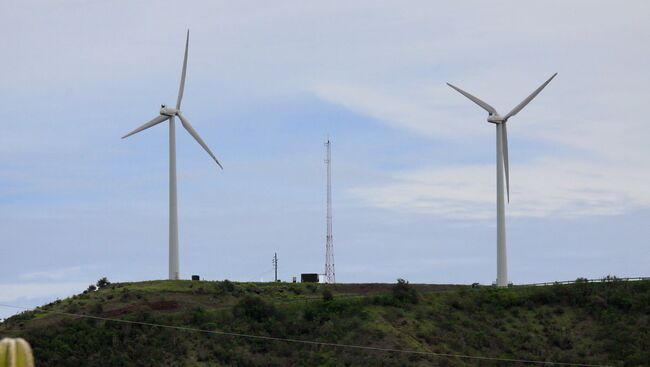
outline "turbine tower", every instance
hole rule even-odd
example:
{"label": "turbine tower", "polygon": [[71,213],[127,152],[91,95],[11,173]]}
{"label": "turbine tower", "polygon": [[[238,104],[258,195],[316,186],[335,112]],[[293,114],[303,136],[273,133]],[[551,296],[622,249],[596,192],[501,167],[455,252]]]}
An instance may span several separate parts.
{"label": "turbine tower", "polygon": [[327,172],[327,197],[326,232],[326,252],[325,275],[325,282],[331,284],[335,283],[335,272],[334,259],[333,246],[332,223],[331,189],[331,143],[329,137],[324,144],[326,148],[326,158],[325,160]]}
{"label": "turbine tower", "polygon": [[169,280],[175,280],[179,279],[179,254],[178,231],[176,168],[176,149],[175,126],[175,117],[179,118],[182,125],[187,131],[203,148],[214,160],[223,170],[223,168],[217,159],[200,136],[181,112],[180,108],[183,95],[186,75],[188,53],[189,35],[189,29],[187,33],[183,65],[178,95],[175,108],[162,105],[158,116],[122,137],[123,139],[144,130],[166,121],[169,120]]}
{"label": "turbine tower", "polygon": [[487,122],[495,124],[496,128],[496,153],[497,199],[497,274],[496,285],[502,287],[508,285],[507,264],[506,238],[505,217],[504,188],[504,174],[505,172],[506,190],[507,199],[509,203],[509,171],[508,154],[507,131],[506,123],[510,118],[514,116],[539,94],[557,74],[556,72],[545,82],[530,95],[504,116],[500,116],[494,108],[480,99],[472,95],[449,83],[446,84],[475,103],[488,112]]}

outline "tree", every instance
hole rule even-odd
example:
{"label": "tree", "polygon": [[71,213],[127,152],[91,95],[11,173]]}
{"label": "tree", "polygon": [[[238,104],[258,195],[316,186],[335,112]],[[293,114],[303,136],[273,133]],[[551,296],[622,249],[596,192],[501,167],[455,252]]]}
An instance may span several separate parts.
{"label": "tree", "polygon": [[102,289],[106,287],[111,284],[106,277],[103,277],[99,279],[96,284],[97,286],[97,288]]}

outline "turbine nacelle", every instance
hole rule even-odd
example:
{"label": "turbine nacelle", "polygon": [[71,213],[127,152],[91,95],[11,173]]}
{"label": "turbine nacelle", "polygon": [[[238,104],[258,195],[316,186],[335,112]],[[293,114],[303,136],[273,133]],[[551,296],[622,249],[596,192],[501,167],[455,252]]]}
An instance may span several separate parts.
{"label": "turbine nacelle", "polygon": [[496,124],[505,123],[506,121],[508,121],[498,114],[494,114],[490,113],[487,119],[487,122]]}
{"label": "turbine nacelle", "polygon": [[160,111],[160,115],[169,116],[175,116],[180,112],[178,109],[171,107],[167,107],[163,104],[162,103]]}

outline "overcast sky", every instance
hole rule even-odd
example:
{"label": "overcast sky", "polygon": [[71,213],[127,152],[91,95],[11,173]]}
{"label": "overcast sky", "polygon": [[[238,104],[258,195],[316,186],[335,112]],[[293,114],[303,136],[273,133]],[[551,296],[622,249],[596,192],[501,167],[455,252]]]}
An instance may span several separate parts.
{"label": "overcast sky", "polygon": [[[603,276],[650,276],[650,123],[646,114],[650,96],[650,4],[646,1],[446,1],[189,1],[4,1],[0,2],[0,81],[0,107],[4,120],[0,143],[0,302],[30,307],[79,292],[104,275],[114,282],[165,278],[167,274],[168,182],[168,131],[164,124],[121,141],[121,136],[157,115],[160,103],[174,104],[178,87],[186,28],[191,30],[187,80],[183,104],[184,113],[225,166],[222,172],[189,135],[177,127],[178,182],[181,276],[199,274],[206,279],[271,280],[273,252],[278,252],[280,277],[287,281],[303,272],[323,272],[325,256],[325,174],[323,140],[332,138],[334,243],[338,282],[393,282],[398,276],[413,282],[490,284],[496,277],[495,186],[495,132],[484,111],[445,85],[448,81],[480,97],[505,114],[556,71],[560,73],[533,102],[509,122],[511,200],[507,207],[509,277],[515,284]],[[0,318],[15,312],[0,308]]]}

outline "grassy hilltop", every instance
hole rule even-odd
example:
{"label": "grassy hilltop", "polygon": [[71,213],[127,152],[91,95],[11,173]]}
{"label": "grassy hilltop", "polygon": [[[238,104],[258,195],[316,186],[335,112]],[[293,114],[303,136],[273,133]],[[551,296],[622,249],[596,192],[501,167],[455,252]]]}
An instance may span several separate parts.
{"label": "grassy hilltop", "polygon": [[[650,366],[650,281],[592,283],[504,289],[462,286],[390,284],[339,284],[329,286],[318,284],[256,283],[170,281],[113,284],[43,306],[42,310],[256,335],[365,346],[479,356],[613,365]],[[67,316],[51,312],[25,312],[0,323],[0,336],[23,336],[33,345],[37,366],[436,366],[496,366],[521,364],[346,348],[254,339]]]}

